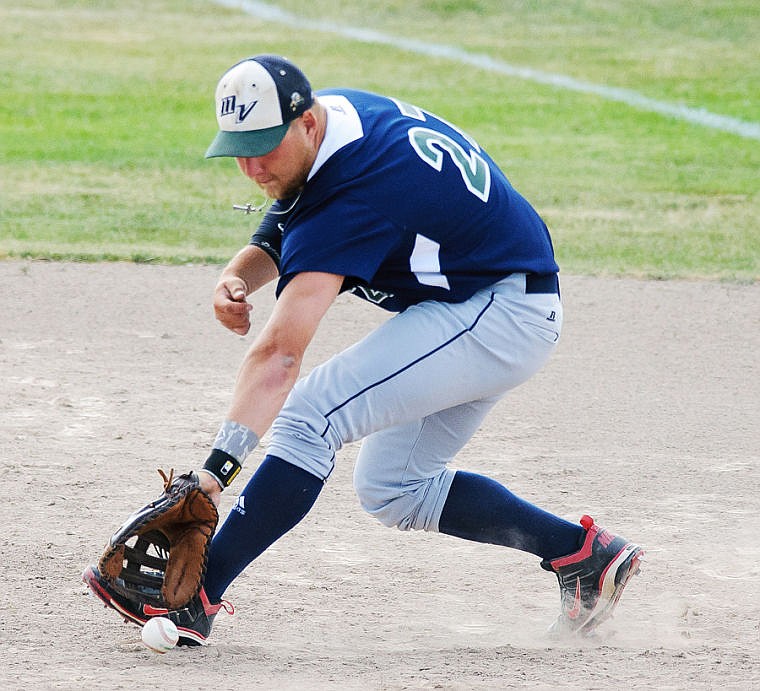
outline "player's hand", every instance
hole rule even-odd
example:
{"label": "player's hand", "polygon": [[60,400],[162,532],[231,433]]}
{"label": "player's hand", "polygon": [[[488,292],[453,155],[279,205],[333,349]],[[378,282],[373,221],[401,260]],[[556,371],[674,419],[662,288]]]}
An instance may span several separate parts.
{"label": "player's hand", "polygon": [[212,501],[216,507],[219,507],[222,491],[219,484],[211,475],[206,472],[197,472],[200,487],[208,496]]}
{"label": "player's hand", "polygon": [[241,277],[223,277],[216,286],[214,297],[214,307],[216,318],[228,329],[240,335],[244,335],[250,330],[250,314],[252,307],[247,301],[247,286]]}

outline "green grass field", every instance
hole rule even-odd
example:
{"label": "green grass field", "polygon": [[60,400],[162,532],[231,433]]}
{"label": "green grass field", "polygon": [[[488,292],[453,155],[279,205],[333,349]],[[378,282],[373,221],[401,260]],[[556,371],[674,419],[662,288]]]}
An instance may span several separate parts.
{"label": "green grass field", "polygon": [[[702,278],[746,282],[760,280],[760,141],[607,100],[391,47],[255,18],[202,0],[111,1],[31,0],[23,4],[3,3],[0,12],[0,257],[173,262],[223,262],[246,241],[258,218],[231,212],[231,206],[258,196],[231,160],[204,161],[203,154],[215,131],[213,91],[220,74],[237,59],[260,52],[282,52],[305,69],[315,88],[339,85],[383,91],[431,110],[469,130],[503,167],[515,186],[537,207],[551,227],[560,264],[565,272],[667,278]],[[326,0],[320,3],[282,0],[276,6],[301,17],[373,29],[386,34],[451,46],[513,64],[603,85],[629,89],[653,99],[760,124],[760,12],[755,1],[596,0],[563,2],[486,0]]]}

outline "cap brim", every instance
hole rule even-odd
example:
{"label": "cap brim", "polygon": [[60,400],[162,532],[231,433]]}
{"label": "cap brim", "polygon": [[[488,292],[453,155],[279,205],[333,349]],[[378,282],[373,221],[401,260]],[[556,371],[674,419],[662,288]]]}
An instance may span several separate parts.
{"label": "cap brim", "polygon": [[258,157],[268,154],[279,145],[288,130],[290,122],[265,129],[245,131],[219,131],[206,152],[205,158],[220,157]]}

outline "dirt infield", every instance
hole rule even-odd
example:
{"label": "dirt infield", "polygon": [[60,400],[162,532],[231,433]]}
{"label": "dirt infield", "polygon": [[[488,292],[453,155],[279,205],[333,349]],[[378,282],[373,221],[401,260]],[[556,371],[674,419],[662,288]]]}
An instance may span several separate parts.
{"label": "dirt infield", "polygon": [[[155,655],[141,644],[137,627],[126,624],[87,595],[79,575],[130,511],[156,496],[161,486],[156,467],[187,469],[201,463],[225,410],[238,364],[250,340],[230,334],[216,324],[209,304],[219,267],[68,264],[0,261],[0,457],[5,479],[2,508],[4,593],[0,607],[1,688],[394,689],[619,688],[760,689],[760,286],[562,277],[567,322],[558,352],[542,373],[504,399],[457,461],[458,466],[489,474],[526,498],[575,521],[584,512],[647,548],[647,563],[628,588],[615,617],[595,640],[555,643],[544,633],[560,603],[555,580],[528,554],[431,535],[385,529],[361,512],[350,485],[356,446],[346,448],[318,503],[301,525],[266,552],[228,591],[236,615],[219,615],[209,646]],[[386,314],[349,296],[340,296],[308,354],[307,369],[375,326]],[[268,291],[253,301],[262,320],[273,302]],[[256,453],[236,485],[239,491],[262,454]],[[222,514],[230,510],[235,489],[223,497]]]}

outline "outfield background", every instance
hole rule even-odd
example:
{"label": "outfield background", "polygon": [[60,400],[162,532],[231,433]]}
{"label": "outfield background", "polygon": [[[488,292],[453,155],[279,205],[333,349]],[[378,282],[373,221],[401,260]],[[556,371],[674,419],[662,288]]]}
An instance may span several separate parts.
{"label": "outfield background", "polygon": [[[223,261],[245,241],[255,220],[232,214],[230,204],[250,199],[254,191],[230,161],[204,161],[203,153],[215,130],[212,96],[217,77],[235,60],[259,52],[282,52],[305,68],[315,87],[343,85],[382,91],[432,110],[470,130],[503,166],[517,188],[537,206],[552,228],[564,272],[755,281],[760,275],[759,141],[606,99],[373,42],[351,40],[331,26],[369,28],[385,35],[445,46],[513,65],[611,88],[623,88],[659,102],[732,118],[760,128],[760,11],[755,2],[641,1],[505,2],[501,0],[278,2],[277,9],[297,17],[299,22],[268,21],[210,1],[130,0],[89,2],[34,0],[0,6],[0,256],[176,262]],[[328,30],[313,30],[317,20]]]}

